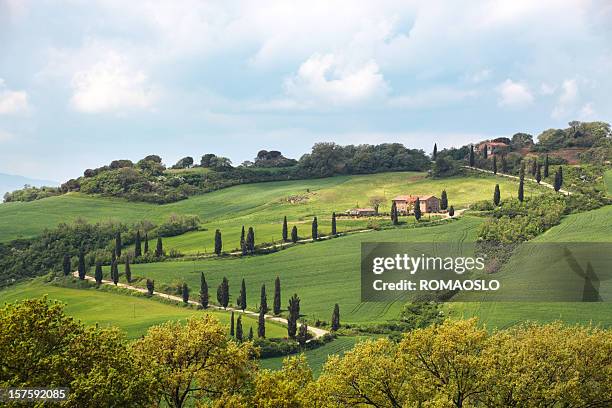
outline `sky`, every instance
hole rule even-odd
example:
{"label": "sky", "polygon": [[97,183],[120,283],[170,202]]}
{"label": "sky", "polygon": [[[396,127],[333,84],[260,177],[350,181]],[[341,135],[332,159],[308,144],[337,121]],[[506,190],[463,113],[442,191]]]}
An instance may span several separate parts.
{"label": "sky", "polygon": [[159,154],[169,166],[182,157],[214,153],[228,157],[236,164],[252,159],[260,149],[281,150],[286,156],[298,158],[316,142],[329,141],[344,144],[395,142],[430,151],[435,141],[440,149],[498,136],[509,136],[520,131],[536,135],[547,128],[564,127],[570,120],[612,120],[612,2],[606,0],[410,1],[288,1],[104,0],[0,0],[0,172],[60,181],[79,176],[85,168],[99,167],[121,157],[135,161],[149,154]]}

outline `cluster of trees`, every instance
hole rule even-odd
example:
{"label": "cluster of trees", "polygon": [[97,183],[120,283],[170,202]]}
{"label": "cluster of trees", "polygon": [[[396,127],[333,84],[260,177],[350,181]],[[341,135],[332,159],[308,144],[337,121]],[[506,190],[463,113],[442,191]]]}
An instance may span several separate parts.
{"label": "cluster of trees", "polygon": [[257,363],[258,349],[251,341],[235,341],[228,337],[226,329],[209,315],[193,317],[184,322],[170,322],[150,328],[146,335],[131,343],[121,338],[117,331],[95,327],[87,328],[64,315],[61,305],[42,300],[29,300],[0,308],[0,387],[39,387],[51,384],[71,387],[65,406],[147,406],[163,404],[172,408],[193,404],[218,407],[310,407],[371,406],[386,407],[419,406],[478,407],[509,406],[607,406],[612,398],[612,333],[608,330],[589,327],[567,327],[557,323],[542,326],[527,325],[490,333],[471,320],[450,321],[406,333],[398,342],[383,338],[362,342],[342,356],[330,356],[317,380],[303,356],[286,358],[280,371],[260,370]]}
{"label": "cluster of trees", "polygon": [[26,185],[22,189],[11,192],[5,193],[3,197],[5,202],[18,202],[16,201],[27,202],[37,200],[45,198],[59,195],[62,193],[60,188],[43,186],[44,187],[38,187]]}

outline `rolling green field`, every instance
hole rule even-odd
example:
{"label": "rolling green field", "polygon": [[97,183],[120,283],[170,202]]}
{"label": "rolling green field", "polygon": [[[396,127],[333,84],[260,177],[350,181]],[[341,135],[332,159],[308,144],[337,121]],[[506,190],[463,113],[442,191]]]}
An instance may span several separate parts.
{"label": "rolling green field", "polygon": [[[143,297],[117,293],[105,290],[69,288],[45,284],[38,279],[9,287],[0,291],[0,307],[5,303],[20,300],[41,297],[45,295],[50,299],[58,300],[66,304],[65,313],[88,325],[98,324],[103,327],[115,326],[123,330],[128,338],[137,338],[144,334],[150,326],[157,325],[170,320],[180,320],[203,313],[209,313],[216,317],[222,324],[229,325],[230,313],[218,311],[202,311],[177,305],[169,304]],[[267,323],[266,328],[269,337],[286,337],[286,328],[278,324]],[[250,326],[257,333],[257,320],[245,315],[243,319],[244,332],[248,333]]]}
{"label": "rolling green field", "polygon": [[533,240],[533,242],[612,242],[612,204],[598,209],[582,213],[568,215],[563,219],[559,225],[555,226]]}
{"label": "rolling green field", "polygon": [[231,303],[237,298],[241,280],[245,278],[248,296],[247,300],[249,308],[255,310],[259,300],[259,291],[262,284],[266,284],[270,300],[276,275],[280,277],[282,288],[282,304],[285,308],[288,298],[295,292],[301,297],[301,312],[312,319],[329,320],[334,304],[339,303],[343,322],[360,323],[377,322],[397,318],[403,303],[360,303],[360,251],[362,242],[474,242],[482,218],[466,216],[458,220],[443,225],[417,228],[408,228],[360,233],[325,241],[300,245],[271,254],[249,257],[216,258],[193,261],[164,262],[132,265],[132,275],[154,279],[157,284],[175,284],[185,281],[192,289],[199,286],[200,272],[204,272],[210,288],[216,288],[224,276],[230,281]]}
{"label": "rolling green field", "polygon": [[[369,175],[343,176],[320,179],[250,184],[237,186],[193,197],[179,202],[163,205],[127,202],[123,200],[92,197],[79,194],[69,194],[26,203],[20,202],[0,204],[0,242],[20,237],[30,237],[40,233],[43,229],[80,218],[93,222],[111,220],[126,222],[134,222],[146,219],[159,225],[172,214],[198,215],[202,221],[201,230],[164,240],[165,250],[175,249],[185,253],[199,253],[212,252],[214,232],[218,227],[222,231],[225,251],[239,247],[239,236],[242,225],[255,227],[256,243],[278,241],[281,237],[281,225],[283,216],[287,216],[291,226],[297,224],[300,237],[310,236],[310,222],[314,216],[318,216],[321,234],[330,231],[329,221],[332,212],[342,213],[351,207],[368,206],[369,197],[382,196],[388,202],[381,206],[380,211],[388,213],[391,198],[399,194],[434,194],[439,196],[443,188],[447,190],[450,204],[459,209],[479,200],[491,197],[495,183],[499,183],[503,196],[516,196],[517,185],[515,181],[506,178],[493,176],[461,177],[437,180],[427,178],[424,173],[398,172]],[[362,228],[367,226],[368,220],[339,219],[338,230]],[[526,185],[526,194],[534,194],[538,191],[536,186]]]}

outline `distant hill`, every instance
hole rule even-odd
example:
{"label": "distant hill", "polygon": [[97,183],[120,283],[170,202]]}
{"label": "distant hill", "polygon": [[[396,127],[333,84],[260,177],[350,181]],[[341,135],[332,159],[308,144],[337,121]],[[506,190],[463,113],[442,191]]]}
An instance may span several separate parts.
{"label": "distant hill", "polygon": [[0,203],[2,200],[2,198],[6,192],[10,192],[19,189],[23,188],[25,184],[39,187],[42,186],[57,186],[60,184],[55,181],[35,179],[30,178],[18,175],[12,175],[8,174],[0,173]]}

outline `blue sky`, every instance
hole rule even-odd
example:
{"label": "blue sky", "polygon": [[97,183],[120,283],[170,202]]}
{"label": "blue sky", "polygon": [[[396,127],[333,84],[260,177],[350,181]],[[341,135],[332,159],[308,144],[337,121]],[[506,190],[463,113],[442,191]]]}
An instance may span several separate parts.
{"label": "blue sky", "polygon": [[160,154],[168,165],[188,154],[197,158],[208,151],[230,157],[237,164],[253,157],[259,149],[276,149],[296,158],[318,141],[334,141],[340,144],[394,142],[430,150],[434,140],[441,147],[522,131],[536,134],[549,127],[564,127],[569,120],[612,120],[612,4],[608,1],[378,1],[309,1],[305,2],[261,1],[158,1],[0,0],[0,172],[57,180],[78,176],[84,168],[100,166],[116,158],[138,159],[152,153]]}

